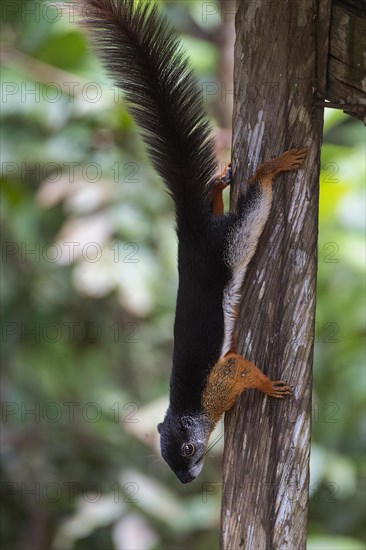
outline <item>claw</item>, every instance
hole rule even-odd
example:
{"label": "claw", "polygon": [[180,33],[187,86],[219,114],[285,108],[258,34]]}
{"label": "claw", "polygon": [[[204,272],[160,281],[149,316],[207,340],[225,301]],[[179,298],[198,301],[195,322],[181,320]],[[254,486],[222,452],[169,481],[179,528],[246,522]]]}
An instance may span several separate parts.
{"label": "claw", "polygon": [[271,397],[279,399],[283,399],[286,395],[291,395],[291,388],[288,384],[288,383],[282,380],[271,381],[272,386],[270,392],[267,394],[271,396]]}

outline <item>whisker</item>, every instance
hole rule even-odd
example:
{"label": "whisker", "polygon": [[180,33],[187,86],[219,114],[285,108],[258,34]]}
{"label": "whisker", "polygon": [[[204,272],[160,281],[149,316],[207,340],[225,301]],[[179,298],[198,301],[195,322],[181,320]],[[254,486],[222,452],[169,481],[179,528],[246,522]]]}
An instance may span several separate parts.
{"label": "whisker", "polygon": [[222,431],[222,432],[207,448],[205,452],[202,456],[196,463],[197,464],[201,462],[206,456],[209,452],[211,452],[214,447],[220,440],[223,436],[224,435],[224,431]]}

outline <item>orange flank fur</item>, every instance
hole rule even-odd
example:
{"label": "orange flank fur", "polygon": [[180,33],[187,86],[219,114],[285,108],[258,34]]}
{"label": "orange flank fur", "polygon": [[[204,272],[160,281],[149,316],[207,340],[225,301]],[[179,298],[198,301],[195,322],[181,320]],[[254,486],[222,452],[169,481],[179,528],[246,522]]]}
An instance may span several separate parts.
{"label": "orange flank fur", "polygon": [[276,398],[282,398],[291,393],[289,385],[283,381],[272,381],[266,376],[252,363],[236,353],[229,353],[216,363],[209,374],[205,388],[202,395],[202,405],[204,410],[212,421],[215,423],[219,420],[222,414],[232,408],[237,398],[245,389],[254,388],[258,389],[270,396]]}

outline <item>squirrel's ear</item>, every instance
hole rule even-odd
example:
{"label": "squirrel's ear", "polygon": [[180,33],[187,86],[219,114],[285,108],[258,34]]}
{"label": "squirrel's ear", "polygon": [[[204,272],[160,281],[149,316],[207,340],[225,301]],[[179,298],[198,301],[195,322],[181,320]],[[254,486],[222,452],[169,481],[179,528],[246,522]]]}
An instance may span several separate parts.
{"label": "squirrel's ear", "polygon": [[181,417],[181,424],[183,428],[188,428],[192,426],[194,422],[193,423],[193,419],[189,416],[185,416]]}
{"label": "squirrel's ear", "polygon": [[157,426],[157,431],[158,429],[159,434],[161,434],[162,426],[163,428],[163,423],[159,423]]}

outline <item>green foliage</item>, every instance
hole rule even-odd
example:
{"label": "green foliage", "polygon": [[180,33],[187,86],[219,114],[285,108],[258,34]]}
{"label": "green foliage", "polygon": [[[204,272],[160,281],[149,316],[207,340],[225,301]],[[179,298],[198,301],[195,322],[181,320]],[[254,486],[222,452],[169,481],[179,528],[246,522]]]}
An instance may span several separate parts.
{"label": "green foliage", "polygon": [[[6,52],[3,76],[3,100],[1,202],[3,244],[2,297],[3,315],[2,452],[3,494],[2,535],[4,548],[20,549],[31,539],[34,548],[74,549],[143,548],[216,548],[219,522],[221,441],[210,456],[199,480],[188,486],[179,486],[159,455],[156,427],[166,408],[172,345],[172,329],[177,281],[174,218],[171,202],[148,162],[136,130],[121,100],[88,50],[84,36],[63,20],[54,21],[56,9],[28,1],[26,15],[23,3],[16,3],[2,21]],[[327,115],[322,161],[320,215],[317,338],[315,347],[313,441],[309,548],[362,548],[362,454],[363,436],[362,365],[364,245],[362,201],[362,125],[340,114]],[[212,45],[199,40],[194,46],[198,68],[208,73],[214,70],[216,52]],[[182,11],[172,12],[179,23]]]}
{"label": "green foliage", "polygon": [[[310,533],[323,534],[342,534],[353,535],[361,539],[364,533],[363,520],[364,478],[363,474],[364,438],[364,350],[362,345],[365,327],[363,298],[365,294],[364,185],[364,132],[361,124],[350,119],[341,113],[326,114],[320,185],[319,239],[318,244],[319,256],[313,406],[313,439],[311,465]],[[356,548],[358,543],[341,546],[334,539],[319,539],[315,537],[310,540],[322,540],[318,548]]]}

